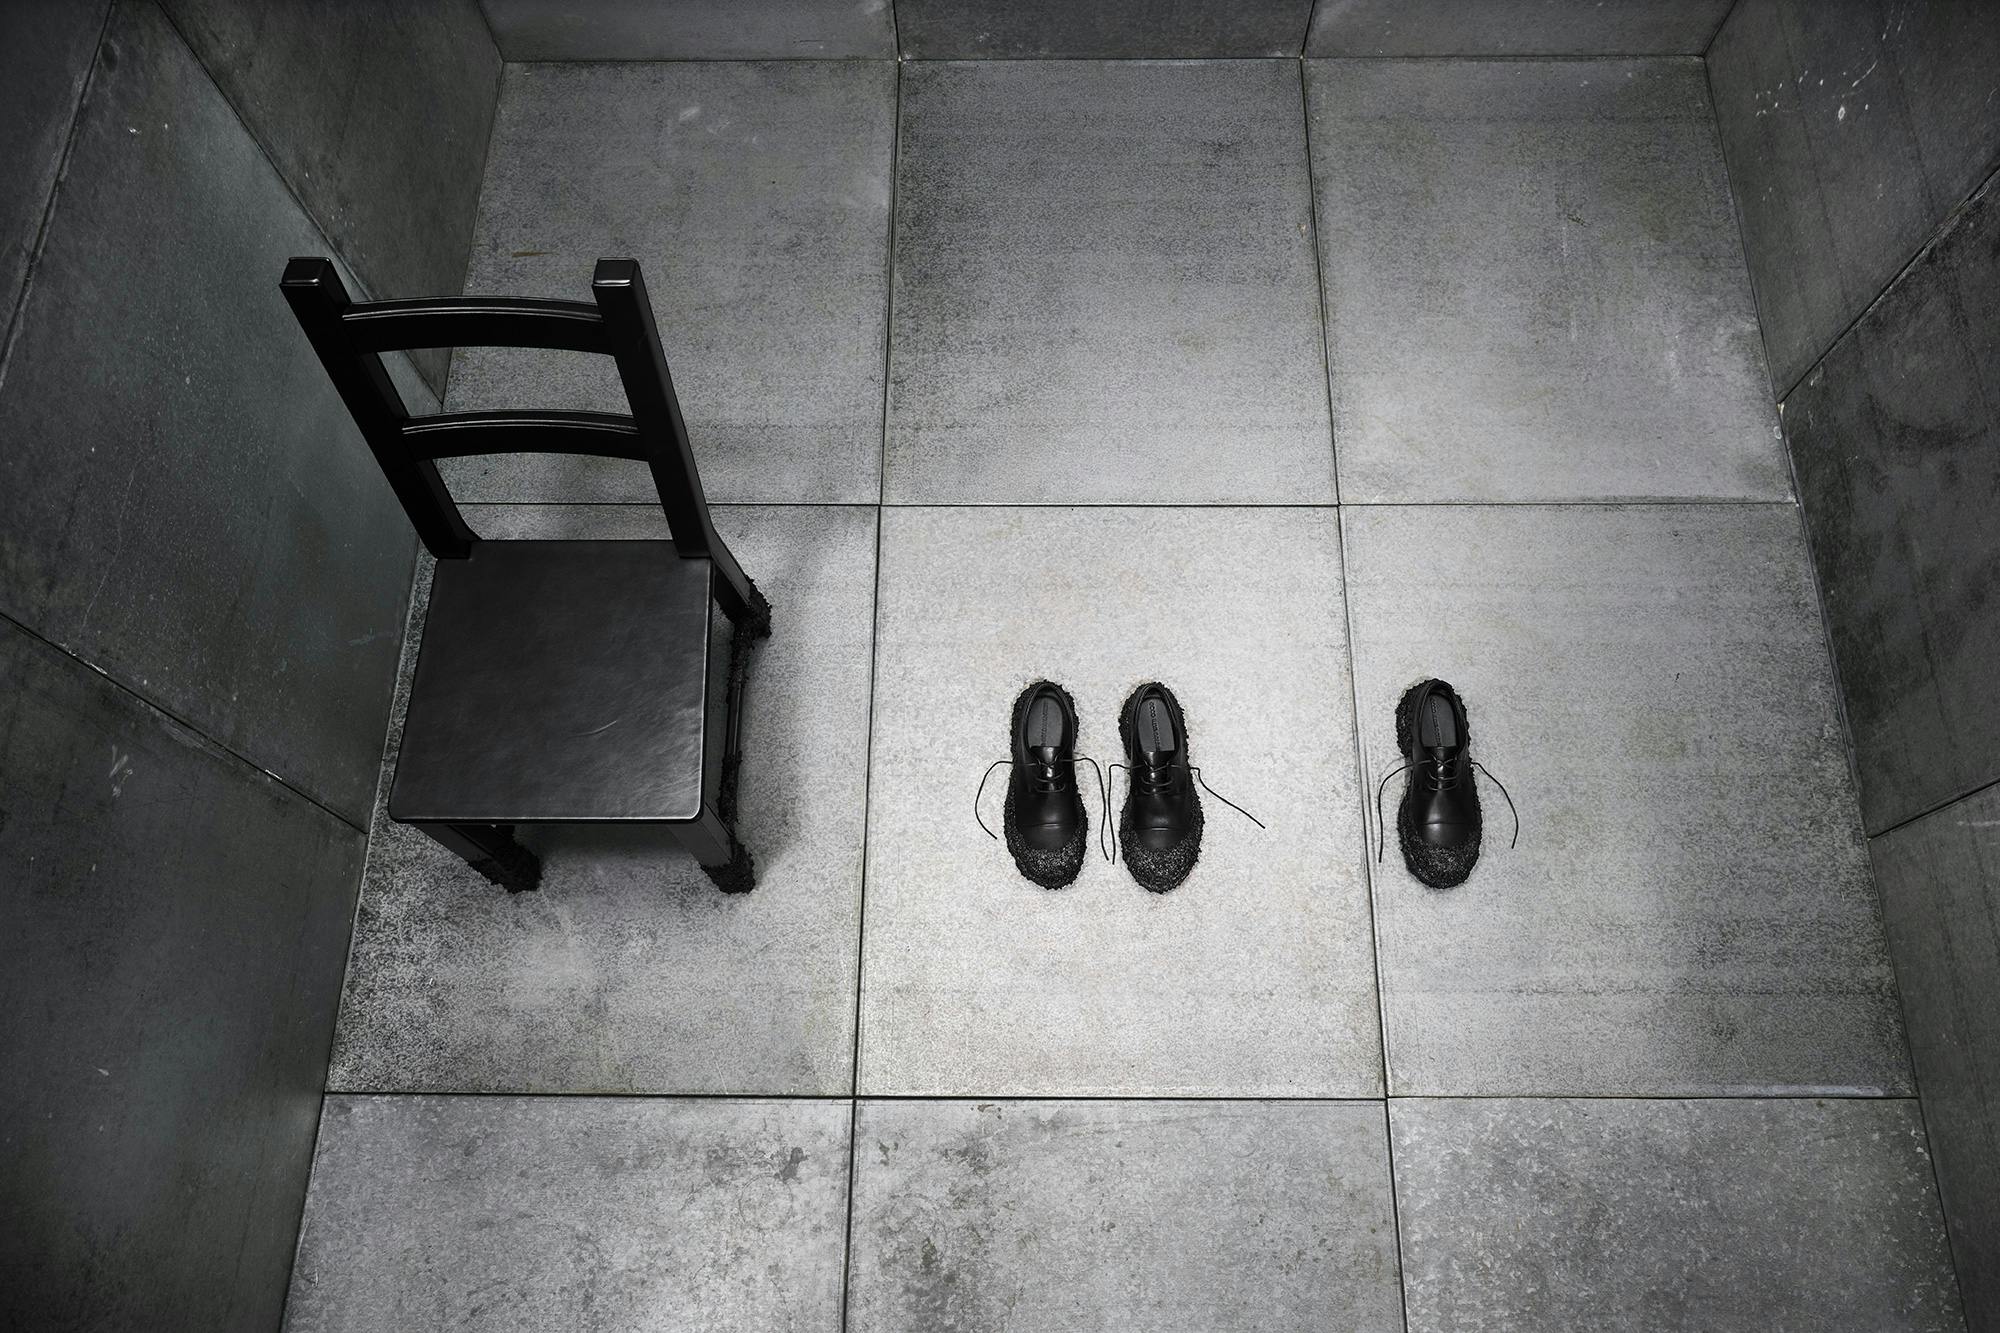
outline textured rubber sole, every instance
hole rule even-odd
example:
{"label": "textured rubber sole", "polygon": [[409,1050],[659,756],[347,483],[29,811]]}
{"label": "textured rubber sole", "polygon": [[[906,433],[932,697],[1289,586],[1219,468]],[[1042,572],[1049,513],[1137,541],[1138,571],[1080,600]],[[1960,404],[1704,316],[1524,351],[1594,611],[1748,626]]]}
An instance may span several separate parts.
{"label": "textured rubber sole", "polygon": [[[1206,820],[1198,792],[1191,789],[1194,817],[1188,835],[1171,850],[1162,853],[1138,845],[1130,821],[1130,791],[1120,815],[1119,838],[1128,872],[1141,887],[1157,895],[1170,892],[1184,882],[1199,859]],[[1159,682],[1147,682],[1135,688],[1120,712],[1120,737],[1122,750],[1128,760],[1134,749],[1135,701],[1141,693]],[[1181,706],[1171,691],[1161,686],[1185,753],[1191,754],[1191,738]]]}

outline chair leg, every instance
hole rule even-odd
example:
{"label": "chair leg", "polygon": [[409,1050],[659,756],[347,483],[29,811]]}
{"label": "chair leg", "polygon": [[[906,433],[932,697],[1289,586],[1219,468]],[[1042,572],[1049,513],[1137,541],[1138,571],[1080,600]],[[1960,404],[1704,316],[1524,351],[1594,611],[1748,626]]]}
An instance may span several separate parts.
{"label": "chair leg", "polygon": [[537,890],[543,869],[537,856],[515,840],[513,826],[500,824],[426,824],[415,825],[491,882],[512,892]]}
{"label": "chair leg", "polygon": [[705,806],[699,819],[695,823],[672,826],[680,845],[694,857],[711,880],[725,893],[737,894],[749,892],[754,886],[754,867],[751,855],[734,836],[732,831],[713,808]]}

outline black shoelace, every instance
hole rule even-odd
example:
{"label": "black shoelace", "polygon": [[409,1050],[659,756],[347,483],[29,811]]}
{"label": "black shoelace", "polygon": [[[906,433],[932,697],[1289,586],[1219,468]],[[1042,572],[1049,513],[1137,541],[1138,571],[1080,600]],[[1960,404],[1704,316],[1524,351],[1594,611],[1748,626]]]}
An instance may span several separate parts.
{"label": "black shoelace", "polygon": [[[1035,791],[1043,793],[1053,793],[1061,790],[1067,785],[1055,765],[1031,763],[1030,781]],[[993,772],[1003,766],[1012,766],[1016,761],[1010,757],[994,761],[985,772],[976,791],[973,808],[976,820],[989,837],[997,840],[999,836],[985,824],[979,808],[985,788]],[[1092,757],[1078,754],[1069,762],[1073,773],[1075,763],[1086,763],[1091,766],[1100,789],[1101,808],[1108,807],[1108,782],[1103,771]],[[1104,823],[1100,823],[1100,852],[1108,860],[1114,859],[1105,842]]]}
{"label": "black shoelace", "polygon": [[[1432,757],[1417,762],[1421,780],[1428,782],[1433,790],[1442,791],[1455,789],[1458,775],[1448,771],[1446,760]],[[1414,766],[1407,760],[1382,778],[1377,791],[1378,863],[1384,858],[1386,844],[1386,828],[1383,816],[1382,800],[1388,781]],[[1509,807],[1513,822],[1513,835],[1510,841],[1510,849],[1518,846],[1519,824],[1518,813],[1505,786],[1478,761],[1469,759],[1469,768],[1485,776],[1500,790]]]}
{"label": "black shoelace", "polygon": [[[1206,783],[1198,766],[1182,763],[1159,766],[1132,766],[1115,762],[1108,767],[1112,773],[1124,768],[1128,775],[1128,782],[1136,781],[1144,790],[1161,791],[1170,783],[1172,772],[1186,770],[1208,794],[1250,820],[1261,830],[1267,830],[1268,826],[1246,809],[1218,793]],[[1104,814],[1104,823],[1107,833],[1101,834],[1101,841],[1107,841],[1109,822],[1109,781],[1108,778]],[[1109,859],[1115,860],[1115,852]]]}

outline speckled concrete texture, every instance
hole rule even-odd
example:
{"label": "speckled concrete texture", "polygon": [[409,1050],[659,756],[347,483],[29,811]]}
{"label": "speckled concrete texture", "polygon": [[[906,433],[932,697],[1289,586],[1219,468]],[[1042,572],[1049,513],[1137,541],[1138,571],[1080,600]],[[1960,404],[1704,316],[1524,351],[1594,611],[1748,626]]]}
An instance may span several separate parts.
{"label": "speckled concrete texture", "polygon": [[1349,503],[1689,498],[1784,498],[1790,489],[1726,178],[1700,63],[1694,60],[1465,62],[1345,61],[1306,66],[1341,495]]}
{"label": "speckled concrete texture", "polygon": [[1417,1099],[1390,1103],[1410,1333],[1480,1333],[1516,1330],[1619,1329],[1632,1333],[1869,1330],[1874,1333],[1954,1333],[1963,1328],[1917,1104],[1912,1101]]}
{"label": "speckled concrete texture", "polygon": [[1068,0],[900,0],[895,15],[903,53],[911,59],[1186,58],[1298,56],[1303,41],[1313,0],[1230,0],[1222,5],[1209,0],[1093,0],[1085,5]]}
{"label": "speckled concrete texture", "polygon": [[1970,1325],[1978,1333],[2000,1328],[2000,786],[1990,788],[1870,841],[1910,1033],[1913,1056]]}
{"label": "speckled concrete texture", "polygon": [[[1334,515],[1327,509],[887,509],[883,527],[862,997],[862,1093],[1380,1096],[1379,1048]],[[1158,678],[1174,689],[1186,712],[1191,757],[1211,785],[1265,820],[1267,832],[1211,801],[1200,864],[1173,894],[1152,895],[1093,853],[1070,888],[1051,894],[1021,879],[1003,845],[982,835],[969,809],[981,772],[1007,753],[1009,710],[1021,687],[1041,676],[1069,688],[1080,711],[1079,751],[1107,764],[1119,757],[1118,710],[1135,685]],[[989,826],[999,814],[1000,794],[989,784]],[[1086,810],[1095,823],[1102,800],[1086,788]]]}
{"label": "speckled concrete texture", "polygon": [[639,61],[783,58],[895,57],[895,20],[888,0],[593,0],[586,6],[570,0],[481,0],[503,55],[510,61]]}
{"label": "speckled concrete texture", "polygon": [[1371,57],[1389,56],[1702,55],[1734,0],[1524,0],[1319,0],[1305,53],[1312,56]]}
{"label": "speckled concrete texture", "polygon": [[843,1103],[541,1098],[335,1097],[326,1104],[285,1324],[288,1333],[367,1333],[396,1328],[620,1330],[731,1333],[746,1329],[836,1333],[839,1328],[851,1110]]}
{"label": "speckled concrete texture", "polygon": [[1381,1103],[1095,1103],[1033,1101],[996,1104],[937,1102],[862,1103],[857,1120],[849,1327],[855,1333],[1069,1333],[1080,1328],[1119,1333],[1234,1333],[1251,1330],[1323,1328],[1385,1333],[1402,1328],[1386,1137]]}
{"label": "speckled concrete texture", "polygon": [[1717,35],[1706,60],[1776,389],[1782,397],[1897,275],[1951,211],[2000,165],[2000,8],[1986,0],[1932,0],[1919,4],[1882,0],[1741,0]]}
{"label": "speckled concrete texture", "polygon": [[1369,789],[1397,763],[1393,712],[1404,689],[1428,674],[1450,680],[1468,706],[1473,756],[1507,784],[1523,816],[1519,849],[1508,850],[1505,802],[1485,786],[1486,852],[1465,886],[1437,892],[1412,881],[1394,856],[1375,868],[1374,893],[1392,1093],[1661,1094],[1848,1091],[1906,1093],[1911,1085],[1894,990],[1842,744],[1832,682],[1796,511],[1782,505],[1351,508],[1343,511],[1363,757]]}
{"label": "speckled concrete texture", "polygon": [[989,62],[906,65],[903,76],[885,496],[892,502],[1108,502],[1137,503],[1330,502],[1334,496],[1298,67],[1275,61],[1189,63]]}
{"label": "speckled concrete texture", "polygon": [[[760,884],[746,897],[723,896],[661,830],[524,829],[522,840],[542,854],[546,873],[538,893],[507,895],[424,836],[377,813],[329,1086],[354,1091],[845,1093],[851,1088],[875,526],[867,508],[716,509],[724,539],[774,603],[773,636],[758,646],[747,688],[739,832],[757,860]],[[496,538],[664,537],[659,510],[633,506],[500,507],[467,509],[474,530]]]}
{"label": "speckled concrete texture", "polygon": [[[710,501],[873,502],[879,495],[890,194],[896,72],[891,61],[511,65],[504,80],[466,283],[467,292],[589,300],[590,275],[599,256],[638,258]],[[625,410],[610,359],[570,353],[475,349],[456,357],[447,402],[453,410],[512,407]],[[472,501],[629,501],[651,499],[650,477],[641,463],[559,456],[516,456],[459,460],[444,469],[457,496]]]}

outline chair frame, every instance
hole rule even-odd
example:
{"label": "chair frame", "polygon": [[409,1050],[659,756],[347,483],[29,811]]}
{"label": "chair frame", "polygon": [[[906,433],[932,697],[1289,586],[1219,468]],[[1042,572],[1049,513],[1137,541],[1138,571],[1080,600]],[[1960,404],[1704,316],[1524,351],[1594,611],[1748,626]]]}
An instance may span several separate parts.
{"label": "chair frame", "polygon": [[[737,649],[731,668],[725,793],[731,796],[744,642],[769,633],[770,608],[713,527],[639,264],[631,258],[600,258],[592,275],[592,302],[478,296],[355,303],[329,258],[297,257],[285,268],[280,289],[426,548],[438,560],[466,559],[481,539],[469,528],[437,471],[439,459],[499,453],[555,453],[642,461],[648,465],[678,556],[710,561],[714,601],[736,626]],[[613,357],[631,414],[572,411],[473,411],[411,417],[380,356],[383,352],[463,345],[575,350]],[[513,837],[511,825],[417,823],[429,835],[510,890],[536,887],[540,865]],[[723,819],[705,809],[702,821],[674,827],[677,836],[725,890],[749,889],[748,861]]]}

